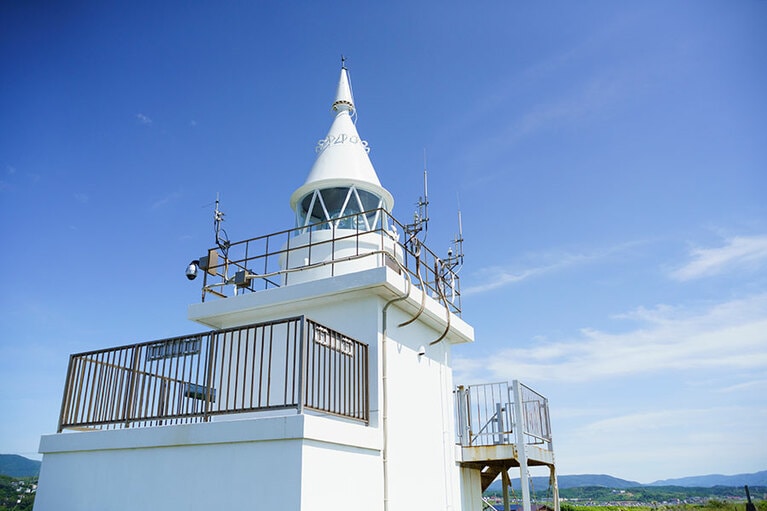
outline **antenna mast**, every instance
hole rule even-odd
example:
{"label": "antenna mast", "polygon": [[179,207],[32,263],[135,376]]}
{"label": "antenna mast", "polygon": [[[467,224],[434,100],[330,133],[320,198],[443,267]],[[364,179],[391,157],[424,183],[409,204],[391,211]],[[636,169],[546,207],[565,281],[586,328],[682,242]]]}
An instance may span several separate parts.
{"label": "antenna mast", "polygon": [[428,207],[429,203],[428,194],[428,176],[426,162],[426,150],[424,149],[423,191],[423,196],[419,197],[418,201],[416,204],[417,208],[414,214],[414,219],[413,223],[405,226],[406,232],[408,235],[408,242],[412,242],[422,231],[424,233],[422,242],[425,242],[427,231],[428,233]]}
{"label": "antenna mast", "polygon": [[460,270],[464,261],[463,241],[464,242],[462,227],[462,215],[460,207],[460,200],[458,200],[458,234],[454,239],[450,248],[448,248],[448,256],[444,262],[446,267],[457,274]]}
{"label": "antenna mast", "polygon": [[230,243],[227,233],[221,226],[225,215],[219,208],[219,193],[217,193],[215,205],[214,218],[215,240],[216,244],[221,250],[224,256],[228,257],[228,250]]}

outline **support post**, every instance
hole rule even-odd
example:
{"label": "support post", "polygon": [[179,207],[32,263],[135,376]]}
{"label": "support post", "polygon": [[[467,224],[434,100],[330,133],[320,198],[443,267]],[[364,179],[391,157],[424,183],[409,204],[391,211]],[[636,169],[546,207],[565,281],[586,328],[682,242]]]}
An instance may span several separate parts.
{"label": "support post", "polygon": [[554,511],[560,511],[560,507],[558,487],[555,465],[551,464],[549,468],[550,468],[550,484],[552,491],[552,495],[553,505]]}
{"label": "support post", "polygon": [[526,445],[524,430],[524,411],[520,384],[518,380],[513,380],[512,383],[514,422],[514,428],[516,448],[520,467],[520,479],[523,504],[523,511],[531,511],[531,505],[529,479]]}
{"label": "support post", "polygon": [[501,474],[502,478],[503,502],[505,511],[509,511],[510,507],[509,494],[510,480],[507,467],[504,467]]}

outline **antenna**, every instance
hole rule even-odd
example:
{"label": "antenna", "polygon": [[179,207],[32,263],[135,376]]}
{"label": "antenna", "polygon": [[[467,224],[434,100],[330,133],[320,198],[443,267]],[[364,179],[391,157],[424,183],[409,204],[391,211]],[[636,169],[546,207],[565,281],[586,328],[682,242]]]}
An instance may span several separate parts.
{"label": "antenna", "polygon": [[[224,257],[225,262],[224,269],[224,276],[225,284],[227,279],[226,275],[229,262],[228,259],[228,250],[230,246],[230,242],[227,234],[221,225],[224,220],[225,215],[219,208],[220,203],[219,192],[216,196],[214,215],[214,221],[215,241],[217,245]],[[194,280],[197,276],[200,269],[211,275],[215,276],[220,275],[217,269],[218,253],[215,249],[211,249],[206,256],[201,257],[190,262],[186,270],[186,277],[190,280]],[[202,299],[204,302],[206,290],[205,284],[203,284]],[[216,292],[207,289],[208,292]]]}
{"label": "antenna", "polygon": [[460,199],[458,196],[458,232],[447,252],[448,257],[444,261],[444,266],[456,274],[460,271],[464,261],[463,241],[464,242],[462,227],[462,213],[460,207]]}
{"label": "antenna", "polygon": [[422,242],[425,242],[427,231],[428,233],[428,207],[429,203],[428,194],[428,174],[426,166],[426,150],[424,149],[423,187],[424,191],[423,196],[420,196],[416,204],[417,208],[414,214],[414,219],[413,223],[405,226],[406,233],[408,234],[408,242],[412,242],[417,235],[423,231],[424,234]]}
{"label": "antenna", "polygon": [[221,250],[226,258],[228,255],[228,250],[230,243],[227,233],[221,226],[225,215],[219,208],[219,193],[217,193],[215,204],[214,218],[215,240],[216,244]]}

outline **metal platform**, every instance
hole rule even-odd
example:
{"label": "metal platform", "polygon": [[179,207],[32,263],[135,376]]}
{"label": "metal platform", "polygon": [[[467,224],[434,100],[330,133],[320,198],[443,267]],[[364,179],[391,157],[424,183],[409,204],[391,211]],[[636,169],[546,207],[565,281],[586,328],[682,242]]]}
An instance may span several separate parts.
{"label": "metal platform", "polygon": [[531,502],[528,466],[549,466],[554,511],[559,511],[559,502],[552,437],[547,399],[515,379],[511,384],[506,382],[463,386],[456,388],[456,420],[457,442],[460,446],[460,464],[464,467],[479,470],[481,478],[481,486],[483,493],[498,476],[502,477],[505,509],[509,509],[508,490],[510,483],[508,471],[512,468],[519,468],[524,511],[531,511]]}

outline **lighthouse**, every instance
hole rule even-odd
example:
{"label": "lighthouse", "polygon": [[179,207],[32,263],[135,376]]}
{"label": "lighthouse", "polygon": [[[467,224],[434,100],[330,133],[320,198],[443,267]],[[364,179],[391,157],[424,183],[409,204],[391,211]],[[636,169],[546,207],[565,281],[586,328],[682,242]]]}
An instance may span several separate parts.
{"label": "lighthouse", "polygon": [[[355,104],[347,67],[342,65],[331,109],[330,129],[315,147],[316,157],[303,183],[288,197],[294,216],[290,229],[233,242],[216,235],[216,244],[191,263],[186,276],[201,276],[201,302],[188,306],[188,317],[207,329],[199,333],[76,354],[70,358],[57,433],[41,438],[43,461],[35,510],[132,509],[205,510],[211,509],[360,510],[386,511],[422,509],[475,511],[482,509],[482,491],[500,474],[507,489],[509,468],[518,467],[524,484],[528,465],[548,465],[556,489],[547,400],[522,384],[454,385],[450,353],[455,345],[474,342],[474,330],[463,318],[456,254],[440,258],[418,236],[423,218],[404,225],[393,216],[394,197],[384,186],[370,159],[370,146],[357,131]],[[530,495],[522,488],[525,510],[530,510]]]}

